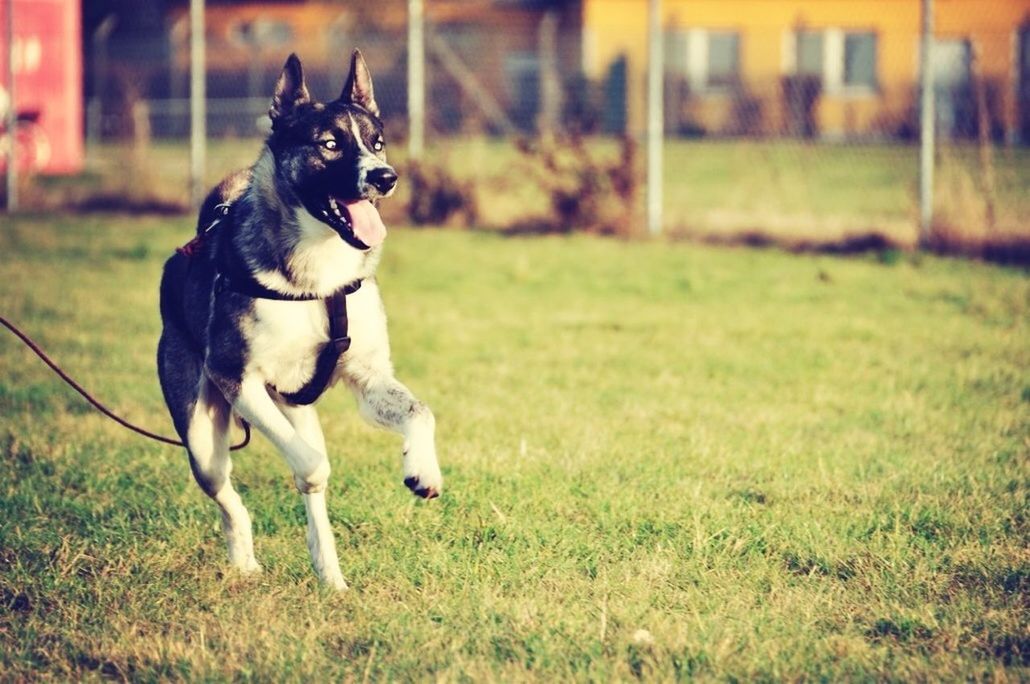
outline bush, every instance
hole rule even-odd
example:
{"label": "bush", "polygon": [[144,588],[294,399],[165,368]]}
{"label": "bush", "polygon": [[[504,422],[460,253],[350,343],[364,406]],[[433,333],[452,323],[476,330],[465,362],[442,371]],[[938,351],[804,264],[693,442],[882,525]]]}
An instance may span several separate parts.
{"label": "bush", "polygon": [[615,159],[601,160],[592,155],[581,137],[576,136],[547,142],[519,140],[517,147],[524,157],[528,174],[548,197],[551,212],[549,216],[535,218],[523,226],[539,232],[563,232],[582,231],[604,234],[628,235],[633,230],[635,201],[639,184],[636,144],[630,137],[621,138],[619,155]]}
{"label": "bush", "polygon": [[413,161],[408,163],[404,171],[410,185],[410,197],[407,206],[408,217],[414,225],[444,225],[457,223],[466,226],[474,225],[477,221],[477,206],[473,184],[456,178],[451,172],[439,165]]}

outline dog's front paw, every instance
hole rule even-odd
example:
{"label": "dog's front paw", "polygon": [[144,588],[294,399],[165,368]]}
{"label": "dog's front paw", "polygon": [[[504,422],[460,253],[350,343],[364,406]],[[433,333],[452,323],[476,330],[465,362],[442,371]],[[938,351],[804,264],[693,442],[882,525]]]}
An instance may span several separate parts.
{"label": "dog's front paw", "polygon": [[404,479],[404,483],[413,493],[422,498],[429,499],[438,497],[442,490],[442,482],[435,485],[425,483],[417,476],[409,476]]}
{"label": "dog's front paw", "polygon": [[416,449],[412,447],[405,450],[403,454],[404,468],[404,483],[415,495],[427,499],[437,498],[443,491],[442,475],[440,471],[434,448]]}

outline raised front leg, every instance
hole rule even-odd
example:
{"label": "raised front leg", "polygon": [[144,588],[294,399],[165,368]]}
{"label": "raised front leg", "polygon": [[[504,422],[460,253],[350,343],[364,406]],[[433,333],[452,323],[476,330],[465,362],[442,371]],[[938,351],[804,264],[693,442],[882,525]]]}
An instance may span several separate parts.
{"label": "raised front leg", "polygon": [[361,382],[353,381],[349,383],[358,400],[361,415],[371,423],[403,435],[403,464],[404,484],[417,495],[424,498],[435,498],[442,492],[443,484],[435,447],[435,419],[428,407],[414,397],[408,388],[394,378],[392,373],[366,375]]}

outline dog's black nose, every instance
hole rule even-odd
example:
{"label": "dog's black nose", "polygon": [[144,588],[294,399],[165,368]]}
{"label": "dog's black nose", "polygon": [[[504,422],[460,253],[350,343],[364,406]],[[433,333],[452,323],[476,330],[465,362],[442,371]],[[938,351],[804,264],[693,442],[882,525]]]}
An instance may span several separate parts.
{"label": "dog's black nose", "polygon": [[384,194],[393,189],[396,184],[398,179],[398,175],[392,168],[386,167],[379,167],[368,172],[366,180],[380,192]]}

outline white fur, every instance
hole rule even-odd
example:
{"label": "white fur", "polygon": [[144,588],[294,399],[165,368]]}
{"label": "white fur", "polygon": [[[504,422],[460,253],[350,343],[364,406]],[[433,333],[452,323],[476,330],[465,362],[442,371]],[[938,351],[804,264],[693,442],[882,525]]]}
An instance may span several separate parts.
{"label": "white fur", "polygon": [[257,572],[261,570],[254,556],[251,521],[248,512],[230,481],[232,466],[228,451],[229,423],[229,412],[222,398],[202,373],[198,398],[188,430],[186,441],[195,464],[205,479],[217,489],[210,494],[222,510],[222,526],[226,541],[231,565],[246,573]]}
{"label": "white fur", "polygon": [[[359,125],[352,115],[350,117],[351,131],[359,150],[358,163],[358,189],[365,196],[380,196],[378,189],[367,183],[368,172],[378,168],[391,168],[385,161],[385,155],[378,155],[367,147],[362,138]],[[389,197],[394,191],[396,186],[388,191],[383,197]]]}
{"label": "white fur", "polygon": [[[307,493],[303,495],[308,523],[307,542],[313,565],[319,578],[335,590],[346,590],[347,586],[339,567],[334,537],[328,515],[325,491]],[[310,406],[291,406],[280,403],[279,407],[300,435],[313,447],[322,454],[327,454],[325,441],[315,409]]]}
{"label": "white fur", "polygon": [[264,286],[283,293],[297,295],[313,294],[325,298],[350,282],[371,276],[379,262],[380,249],[374,249],[368,252],[358,250],[344,242],[335,231],[302,208],[295,211],[294,219],[300,230],[300,238],[289,259],[288,266],[297,283],[290,282],[279,270],[263,270],[254,272],[255,278]]}

